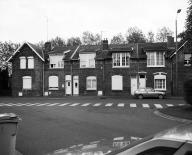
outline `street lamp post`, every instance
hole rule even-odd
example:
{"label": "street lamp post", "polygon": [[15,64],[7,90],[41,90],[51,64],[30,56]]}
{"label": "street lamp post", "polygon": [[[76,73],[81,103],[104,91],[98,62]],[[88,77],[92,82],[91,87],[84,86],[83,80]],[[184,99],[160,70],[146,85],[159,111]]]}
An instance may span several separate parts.
{"label": "street lamp post", "polygon": [[175,51],[176,61],[175,59],[176,67],[176,73],[175,78],[176,84],[175,82],[176,90],[176,95],[178,95],[178,59],[177,52],[178,48],[177,35],[177,17],[178,15],[181,11],[181,9],[178,9],[177,11],[175,23],[176,33],[175,32],[176,38],[176,46]]}

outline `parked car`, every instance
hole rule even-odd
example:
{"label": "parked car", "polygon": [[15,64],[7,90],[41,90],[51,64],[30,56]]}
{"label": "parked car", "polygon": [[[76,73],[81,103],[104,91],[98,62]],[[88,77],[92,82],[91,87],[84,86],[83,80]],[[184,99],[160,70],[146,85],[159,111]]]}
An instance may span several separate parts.
{"label": "parked car", "polygon": [[63,149],[58,150],[53,153],[49,154],[50,155],[107,155],[105,154],[112,155],[192,155],[192,123],[188,123],[161,132],[151,136],[141,139],[142,140],[125,141],[121,139],[114,141],[99,141],[93,142],[88,145],[79,145],[73,146],[67,149]]}
{"label": "parked car", "polygon": [[140,99],[142,99],[146,97],[147,98],[148,97],[152,97],[162,99],[165,97],[165,92],[155,90],[152,88],[140,88],[138,89],[134,92],[134,96]]}

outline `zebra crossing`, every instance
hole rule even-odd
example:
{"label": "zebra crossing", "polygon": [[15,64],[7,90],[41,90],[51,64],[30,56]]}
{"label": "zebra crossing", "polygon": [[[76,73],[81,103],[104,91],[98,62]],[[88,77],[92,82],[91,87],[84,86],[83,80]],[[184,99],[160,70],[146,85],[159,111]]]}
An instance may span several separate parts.
{"label": "zebra crossing", "polygon": [[0,103],[0,107],[10,107],[14,106],[16,107],[20,107],[24,106],[29,107],[33,106],[38,107],[57,107],[55,106],[62,107],[66,106],[70,107],[74,107],[78,106],[83,107],[100,107],[102,106],[108,108],[112,107],[123,108],[136,108],[151,109],[155,108],[156,109],[160,109],[168,107],[178,106],[182,106],[185,104],[159,104],[137,103],[104,103],[71,103],[67,102],[65,103]]}

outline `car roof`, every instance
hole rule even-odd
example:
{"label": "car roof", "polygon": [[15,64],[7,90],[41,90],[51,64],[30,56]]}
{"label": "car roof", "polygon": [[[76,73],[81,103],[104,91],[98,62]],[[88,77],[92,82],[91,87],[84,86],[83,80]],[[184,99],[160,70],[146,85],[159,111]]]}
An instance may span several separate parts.
{"label": "car roof", "polygon": [[181,141],[191,141],[192,143],[192,123],[186,123],[188,124],[181,125],[168,130],[163,131],[159,133],[154,136],[154,139],[165,139]]}

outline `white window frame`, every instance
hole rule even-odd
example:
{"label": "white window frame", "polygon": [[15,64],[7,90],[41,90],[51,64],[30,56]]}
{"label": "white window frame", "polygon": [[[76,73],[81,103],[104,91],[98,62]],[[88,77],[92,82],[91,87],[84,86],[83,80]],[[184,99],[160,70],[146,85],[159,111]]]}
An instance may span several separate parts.
{"label": "white window frame", "polygon": [[[166,91],[166,75],[158,74],[159,75],[154,75],[154,90]],[[163,83],[164,87],[162,86],[160,87],[162,88],[158,88],[157,85],[156,81],[157,83],[157,81],[155,80],[159,80],[164,81],[164,85]],[[162,83],[161,81],[160,84],[161,86],[162,84]]]}
{"label": "white window frame", "polygon": [[114,90],[118,90],[122,91],[123,89],[123,76],[119,75],[113,75],[111,78],[111,89]]}
{"label": "white window frame", "polygon": [[[147,55],[147,67],[165,67],[165,52],[148,52],[146,53]],[[162,58],[162,65],[158,64],[159,62],[157,59],[158,53],[161,53],[163,57]],[[151,64],[152,63],[154,64]]]}
{"label": "white window frame", "polygon": [[191,66],[191,60],[192,54],[184,54],[184,66]]}
{"label": "white window frame", "polygon": [[126,67],[124,68],[130,67],[130,53],[126,52],[119,52],[117,53],[112,53],[112,57],[113,61],[112,60],[113,64],[113,68],[121,68]]}
{"label": "white window frame", "polygon": [[[58,90],[59,88],[59,81],[58,76],[49,76],[48,79],[48,84],[49,90]],[[53,84],[52,82],[53,80]]]}
{"label": "white window frame", "polygon": [[32,56],[28,57],[27,56],[28,62],[28,69],[34,69],[34,57]]}
{"label": "white window frame", "polygon": [[30,76],[24,76],[22,77],[23,83],[22,81],[23,85],[23,90],[31,90],[32,88],[32,77]]}
{"label": "white window frame", "polygon": [[64,68],[64,61],[62,60],[63,56],[59,55],[49,55],[49,62],[50,60],[49,64],[49,68],[52,69],[57,69]]}
{"label": "white window frame", "polygon": [[96,53],[81,53],[80,55],[79,53],[80,63],[80,68],[95,68],[95,61]]}
{"label": "white window frame", "polygon": [[26,57],[22,56],[21,58],[20,56],[20,69],[26,69]]}
{"label": "white window frame", "polygon": [[[95,76],[88,76],[86,79],[86,89],[89,90],[97,90],[97,77]],[[88,85],[88,82],[90,82],[90,85]],[[95,81],[95,85],[94,83]]]}

